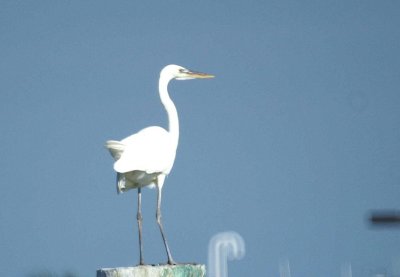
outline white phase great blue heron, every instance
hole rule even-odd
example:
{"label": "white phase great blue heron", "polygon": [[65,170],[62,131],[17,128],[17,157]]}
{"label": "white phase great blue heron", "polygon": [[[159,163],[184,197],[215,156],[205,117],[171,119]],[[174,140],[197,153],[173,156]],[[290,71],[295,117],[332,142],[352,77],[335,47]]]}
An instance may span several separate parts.
{"label": "white phase great blue heron", "polygon": [[171,171],[175,159],[179,136],[179,124],[177,111],[175,106],[169,95],[167,88],[170,81],[174,79],[181,80],[213,78],[214,76],[209,74],[191,71],[183,67],[176,65],[168,65],[161,70],[159,81],[159,93],[161,101],[164,106],[168,116],[169,126],[169,131],[157,126],[148,127],[120,141],[110,140],[106,142],[106,146],[115,160],[114,169],[117,173],[117,189],[118,193],[137,188],[138,190],[138,203],[137,218],[139,233],[140,266],[144,264],[143,258],[142,231],[141,198],[141,188],[147,186],[157,187],[157,202],[156,219],[158,223],[168,257],[168,264],[176,264],[172,257],[164,232],[161,220],[161,193],[165,178]]}

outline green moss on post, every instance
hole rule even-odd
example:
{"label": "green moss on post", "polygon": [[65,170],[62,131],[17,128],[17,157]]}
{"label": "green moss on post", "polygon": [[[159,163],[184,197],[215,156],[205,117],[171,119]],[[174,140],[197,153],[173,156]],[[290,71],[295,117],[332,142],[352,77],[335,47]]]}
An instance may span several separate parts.
{"label": "green moss on post", "polygon": [[132,267],[108,268],[101,269],[97,270],[97,277],[204,277],[206,272],[205,265],[197,264],[183,264],[181,265],[148,265]]}

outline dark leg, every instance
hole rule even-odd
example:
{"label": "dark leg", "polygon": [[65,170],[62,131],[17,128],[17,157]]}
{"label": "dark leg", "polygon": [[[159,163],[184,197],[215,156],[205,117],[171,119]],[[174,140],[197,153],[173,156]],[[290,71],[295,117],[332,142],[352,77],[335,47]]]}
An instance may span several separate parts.
{"label": "dark leg", "polygon": [[160,187],[160,185],[157,185],[157,202],[156,219],[159,226],[162,237],[164,243],[168,258],[168,264],[173,265],[177,263],[173,260],[173,259],[165,236],[161,219],[161,197],[162,183]]}
{"label": "dark leg", "polygon": [[139,234],[139,246],[140,256],[140,260],[139,264],[141,265],[144,265],[143,258],[143,254],[142,235],[142,223],[141,204],[141,189],[139,186],[138,191],[138,203],[137,218]]}

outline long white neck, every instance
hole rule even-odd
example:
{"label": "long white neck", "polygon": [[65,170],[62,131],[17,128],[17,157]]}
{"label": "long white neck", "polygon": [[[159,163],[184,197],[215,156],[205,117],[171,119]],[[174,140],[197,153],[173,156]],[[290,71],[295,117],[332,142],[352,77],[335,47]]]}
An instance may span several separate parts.
{"label": "long white neck", "polygon": [[178,145],[179,137],[179,121],[177,111],[175,106],[169,95],[168,90],[168,84],[170,80],[164,78],[160,78],[159,83],[159,92],[161,101],[167,113],[169,125],[169,132],[172,137],[173,141],[176,145],[177,146]]}

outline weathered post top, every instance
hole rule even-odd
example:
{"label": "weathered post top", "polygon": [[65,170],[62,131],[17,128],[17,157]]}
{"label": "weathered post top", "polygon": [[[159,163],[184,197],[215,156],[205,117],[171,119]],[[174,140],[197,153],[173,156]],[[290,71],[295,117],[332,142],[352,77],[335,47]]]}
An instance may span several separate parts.
{"label": "weathered post top", "polygon": [[206,270],[205,265],[199,264],[182,264],[178,265],[146,265],[131,267],[107,268],[97,270],[97,277],[205,277]]}

